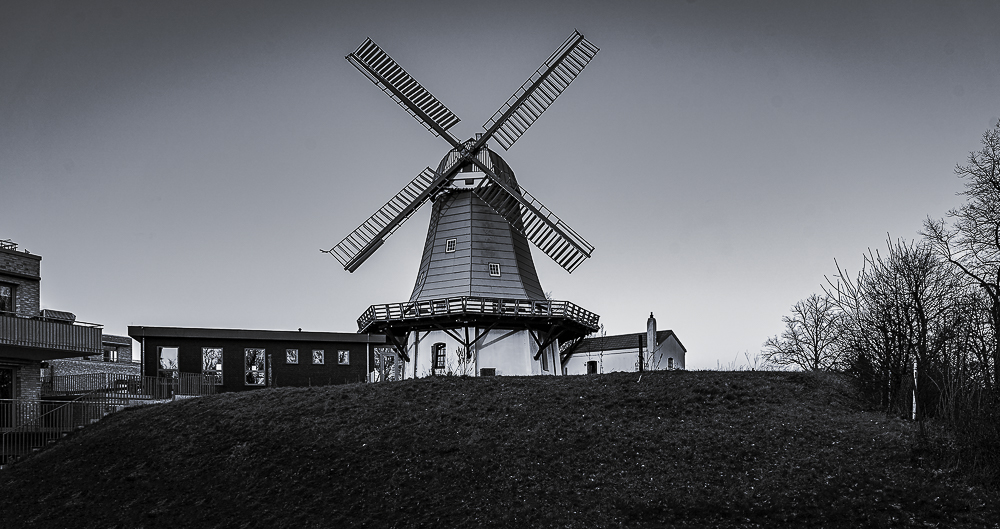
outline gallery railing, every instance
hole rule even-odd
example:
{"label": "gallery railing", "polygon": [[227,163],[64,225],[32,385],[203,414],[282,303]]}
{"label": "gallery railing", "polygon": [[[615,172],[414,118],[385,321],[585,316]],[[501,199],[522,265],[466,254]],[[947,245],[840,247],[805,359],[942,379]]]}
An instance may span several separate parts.
{"label": "gallery railing", "polygon": [[502,317],[555,317],[566,318],[595,329],[597,328],[599,316],[567,301],[509,299],[473,297],[457,297],[432,300],[374,305],[370,306],[358,320],[359,330],[363,330],[376,321],[397,321],[447,315],[492,315]]}

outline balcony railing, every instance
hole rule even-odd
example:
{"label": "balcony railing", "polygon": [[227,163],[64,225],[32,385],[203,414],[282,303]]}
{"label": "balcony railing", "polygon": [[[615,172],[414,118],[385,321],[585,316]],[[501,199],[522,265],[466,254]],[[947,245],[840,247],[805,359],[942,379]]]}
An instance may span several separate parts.
{"label": "balcony railing", "polygon": [[364,330],[376,321],[402,321],[449,315],[491,315],[501,317],[553,317],[566,318],[596,330],[598,324],[599,316],[567,301],[502,299],[498,298],[459,297],[422,301],[373,305],[358,318],[359,330]]}
{"label": "balcony railing", "polygon": [[8,315],[0,315],[0,344],[57,350],[70,352],[82,355],[97,354],[103,354],[101,326],[79,322],[71,323],[56,322]]}

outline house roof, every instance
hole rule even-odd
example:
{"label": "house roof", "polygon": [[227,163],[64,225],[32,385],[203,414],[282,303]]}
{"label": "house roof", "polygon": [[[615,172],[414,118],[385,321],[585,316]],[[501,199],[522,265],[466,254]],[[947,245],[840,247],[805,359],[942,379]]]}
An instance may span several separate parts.
{"label": "house roof", "polygon": [[[639,341],[641,341],[643,349],[648,351],[647,335],[644,331],[643,333],[635,333],[605,336],[596,336],[583,339],[579,345],[573,350],[574,354],[581,353],[619,350],[637,349]],[[657,343],[661,344],[668,338],[672,336],[686,353],[686,349],[676,336],[672,330],[663,330],[656,333],[656,339]]]}
{"label": "house roof", "polygon": [[160,327],[128,326],[128,335],[139,341],[144,337],[173,338],[230,339],[253,340],[312,341],[349,342],[385,343],[385,335],[371,334],[328,332],[233,329]]}

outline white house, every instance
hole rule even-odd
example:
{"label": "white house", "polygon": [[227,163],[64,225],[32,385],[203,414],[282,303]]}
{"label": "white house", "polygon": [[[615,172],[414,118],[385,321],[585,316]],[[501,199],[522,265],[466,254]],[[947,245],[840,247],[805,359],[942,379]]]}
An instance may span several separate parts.
{"label": "white house", "polygon": [[585,338],[569,351],[571,355],[564,365],[564,374],[589,374],[615,372],[634,372],[639,371],[640,354],[643,361],[642,371],[685,369],[685,360],[686,350],[672,330],[657,331],[655,319],[651,313],[647,323],[647,332]]}

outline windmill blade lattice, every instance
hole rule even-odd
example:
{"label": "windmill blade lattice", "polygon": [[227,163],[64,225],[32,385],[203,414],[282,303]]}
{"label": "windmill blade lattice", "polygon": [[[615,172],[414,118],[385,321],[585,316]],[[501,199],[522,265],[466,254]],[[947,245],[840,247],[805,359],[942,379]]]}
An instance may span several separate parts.
{"label": "windmill blade lattice", "polygon": [[424,170],[383,206],[332,249],[324,251],[335,256],[347,271],[353,272],[373,253],[382,245],[385,240],[429,198],[434,190],[436,181],[439,185],[443,179],[429,167]]}
{"label": "windmill blade lattice", "polygon": [[482,127],[487,131],[484,138],[495,137],[498,143],[506,150],[522,135],[582,71],[599,50],[575,30],[572,35],[536,71]]}
{"label": "windmill blade lattice", "polygon": [[499,180],[484,180],[474,189],[474,193],[505,219],[537,247],[571,274],[585,259],[590,257],[594,247],[573,230],[546,207],[520,186],[516,195],[498,184]]}
{"label": "windmill blade lattice", "polygon": [[461,120],[413,78],[374,42],[369,37],[359,48],[346,57],[352,64],[417,120],[436,136],[448,137],[446,131]]}

